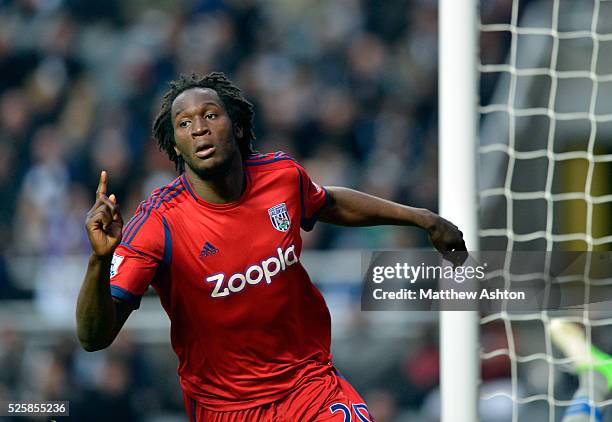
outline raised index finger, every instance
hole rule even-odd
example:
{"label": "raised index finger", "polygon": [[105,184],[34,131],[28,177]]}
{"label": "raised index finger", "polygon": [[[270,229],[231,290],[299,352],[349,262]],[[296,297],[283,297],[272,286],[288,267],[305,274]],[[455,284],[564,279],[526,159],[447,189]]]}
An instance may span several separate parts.
{"label": "raised index finger", "polygon": [[99,184],[96,193],[96,199],[98,199],[106,195],[107,187],[107,173],[106,171],[102,171],[100,175]]}

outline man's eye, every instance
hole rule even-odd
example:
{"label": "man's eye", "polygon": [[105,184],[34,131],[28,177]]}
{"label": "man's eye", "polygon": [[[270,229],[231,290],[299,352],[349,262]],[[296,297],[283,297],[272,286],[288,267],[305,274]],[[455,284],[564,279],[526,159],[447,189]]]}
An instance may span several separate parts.
{"label": "man's eye", "polygon": [[205,115],[206,118],[211,119],[215,119],[217,116],[217,114],[213,113],[209,113]]}
{"label": "man's eye", "polygon": [[191,122],[187,120],[186,120],[179,122],[179,127],[184,128],[188,127],[189,126]]}

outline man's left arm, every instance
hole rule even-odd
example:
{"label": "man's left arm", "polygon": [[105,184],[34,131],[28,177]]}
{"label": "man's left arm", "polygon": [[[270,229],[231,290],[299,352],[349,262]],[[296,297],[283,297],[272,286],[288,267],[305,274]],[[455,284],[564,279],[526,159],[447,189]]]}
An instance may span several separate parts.
{"label": "man's left arm", "polygon": [[429,210],[422,208],[415,208],[403,205],[351,189],[340,187],[325,187],[329,197],[329,205],[322,210],[319,216],[319,220],[328,223],[343,226],[368,226],[383,225],[416,226],[427,231],[430,240],[435,248],[454,263],[458,265],[464,262],[467,257],[466,248],[462,233],[457,226]]}

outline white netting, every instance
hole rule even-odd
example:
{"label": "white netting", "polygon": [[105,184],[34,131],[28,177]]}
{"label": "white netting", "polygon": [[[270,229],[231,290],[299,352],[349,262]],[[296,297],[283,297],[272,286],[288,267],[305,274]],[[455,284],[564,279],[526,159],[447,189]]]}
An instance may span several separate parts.
{"label": "white netting", "polygon": [[[481,103],[479,109],[481,119],[480,174],[480,224],[481,250],[612,250],[612,0],[513,0],[510,14],[503,15],[503,2],[482,0],[481,5],[481,62],[479,68],[481,79]],[[553,313],[545,311],[530,314],[512,315],[504,312],[484,317],[481,322],[484,343],[481,358],[483,363],[506,356],[511,362],[511,386],[508,392],[495,392],[484,398],[504,397],[512,401],[512,421],[558,421],[571,401],[572,386],[567,387],[569,377],[560,372],[570,362],[553,349],[548,324]],[[612,341],[604,341],[611,335],[612,318],[603,311],[595,315],[588,309],[567,318],[585,326],[587,340],[612,353]],[[487,334],[495,326],[502,327],[508,345],[487,347]],[[511,261],[504,266],[504,278],[512,280]],[[584,277],[588,286],[590,266],[586,263]],[[604,407],[612,403],[608,401],[596,404]],[[584,293],[588,300],[589,287]]]}

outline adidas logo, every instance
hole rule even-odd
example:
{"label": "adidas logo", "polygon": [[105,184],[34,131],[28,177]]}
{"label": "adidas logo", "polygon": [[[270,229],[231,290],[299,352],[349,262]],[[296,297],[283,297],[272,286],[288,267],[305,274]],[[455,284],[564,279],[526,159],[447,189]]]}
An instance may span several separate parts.
{"label": "adidas logo", "polygon": [[202,258],[216,254],[220,250],[217,248],[209,242],[207,241],[204,245],[200,253],[200,258]]}

